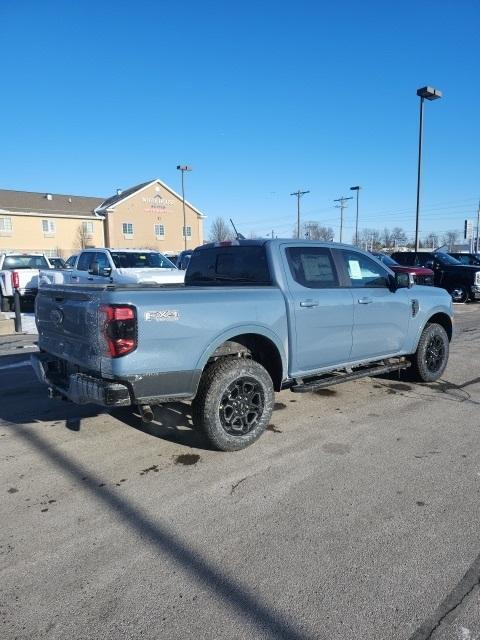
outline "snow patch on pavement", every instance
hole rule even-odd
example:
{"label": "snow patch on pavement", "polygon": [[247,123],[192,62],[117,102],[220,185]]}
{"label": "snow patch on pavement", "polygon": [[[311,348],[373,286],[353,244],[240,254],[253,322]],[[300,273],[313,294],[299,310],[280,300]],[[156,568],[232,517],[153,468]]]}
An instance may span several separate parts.
{"label": "snow patch on pavement", "polygon": [[[35,313],[21,313],[22,323],[22,332],[29,334],[38,334],[37,329],[35,323]],[[16,313],[10,312],[4,314],[9,318],[14,319]]]}

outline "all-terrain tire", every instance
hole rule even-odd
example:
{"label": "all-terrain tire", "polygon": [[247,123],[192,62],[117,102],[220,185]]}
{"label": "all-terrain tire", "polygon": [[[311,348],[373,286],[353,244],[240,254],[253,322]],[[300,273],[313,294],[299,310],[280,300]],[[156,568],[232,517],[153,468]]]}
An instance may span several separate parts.
{"label": "all-terrain tire", "polygon": [[421,382],[433,382],[439,379],[443,373],[447,365],[449,354],[449,340],[445,329],[440,325],[436,323],[432,323],[426,325],[421,335],[416,352],[411,356],[412,365],[411,369],[414,378]]}
{"label": "all-terrain tire", "polygon": [[221,358],[204,370],[196,396],[192,403],[192,415],[194,426],[203,431],[212,447],[222,451],[234,451],[243,449],[254,443],[264,432],[270,420],[274,404],[274,392],[272,380],[265,368],[258,363],[248,358]]}

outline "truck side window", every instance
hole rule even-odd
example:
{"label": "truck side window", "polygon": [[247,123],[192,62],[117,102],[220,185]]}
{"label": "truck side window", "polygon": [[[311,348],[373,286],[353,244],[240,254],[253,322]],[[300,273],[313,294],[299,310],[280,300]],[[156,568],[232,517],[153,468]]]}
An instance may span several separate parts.
{"label": "truck side window", "polygon": [[80,255],[79,261],[78,259],[77,269],[81,271],[88,271],[92,262],[93,262],[95,256],[95,252],[85,252]]}
{"label": "truck side window", "polygon": [[106,268],[109,268],[110,266],[107,255],[104,253],[98,252],[96,253],[95,254],[95,261],[98,263],[100,271],[102,271]]}
{"label": "truck side window", "polygon": [[338,287],[338,279],[330,250],[326,248],[318,247],[291,247],[286,250],[287,258],[291,273],[294,280],[303,286],[309,288],[331,288]]}
{"label": "truck side window", "polygon": [[344,261],[351,282],[351,286],[357,288],[388,287],[388,273],[382,269],[380,265],[362,254],[352,251],[341,250],[341,254]]}

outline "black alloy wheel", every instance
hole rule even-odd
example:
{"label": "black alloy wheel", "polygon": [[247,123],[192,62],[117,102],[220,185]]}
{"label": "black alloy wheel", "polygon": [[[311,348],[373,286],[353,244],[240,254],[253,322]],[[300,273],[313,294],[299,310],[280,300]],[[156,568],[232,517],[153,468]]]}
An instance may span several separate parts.
{"label": "black alloy wheel", "polygon": [[433,382],[439,379],[442,375],[448,363],[449,351],[449,339],[446,331],[444,327],[436,323],[429,323],[424,327],[415,352],[410,357],[412,365],[410,372],[414,379],[420,382]]}
{"label": "black alloy wheel", "polygon": [[445,356],[445,345],[443,339],[438,334],[433,334],[427,343],[425,353],[425,363],[428,370],[433,374],[440,370],[443,364]]}
{"label": "black alloy wheel", "polygon": [[221,423],[226,433],[233,436],[240,436],[248,434],[257,425],[263,414],[265,398],[262,386],[253,377],[242,376],[229,385],[221,399],[219,407],[219,415]]}
{"label": "black alloy wheel", "polygon": [[270,421],[274,404],[274,392],[272,379],[264,367],[259,363],[249,358],[228,357],[219,359],[206,368],[200,381],[196,396],[192,403],[192,418],[195,427],[203,432],[212,447],[222,451],[237,451],[251,445],[262,435]]}

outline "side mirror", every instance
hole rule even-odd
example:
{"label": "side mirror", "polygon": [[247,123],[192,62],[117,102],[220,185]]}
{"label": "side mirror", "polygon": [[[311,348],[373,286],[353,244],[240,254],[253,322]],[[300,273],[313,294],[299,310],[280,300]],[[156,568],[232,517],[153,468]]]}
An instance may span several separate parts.
{"label": "side mirror", "polygon": [[103,277],[108,277],[110,276],[112,271],[111,267],[104,267],[100,275],[105,276]]}
{"label": "side mirror", "polygon": [[99,263],[95,261],[95,262],[92,263],[90,268],[88,271],[88,273],[92,275],[99,276],[100,274],[100,270]]}
{"label": "side mirror", "polygon": [[411,288],[413,283],[410,273],[400,272],[396,272],[394,279],[394,286],[395,290],[402,288]]}

